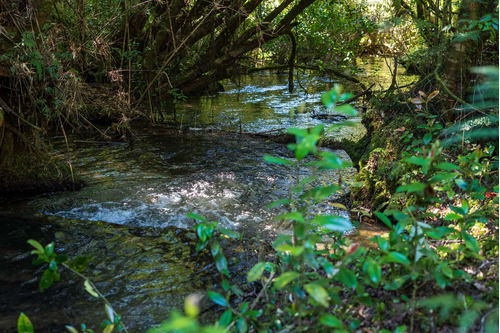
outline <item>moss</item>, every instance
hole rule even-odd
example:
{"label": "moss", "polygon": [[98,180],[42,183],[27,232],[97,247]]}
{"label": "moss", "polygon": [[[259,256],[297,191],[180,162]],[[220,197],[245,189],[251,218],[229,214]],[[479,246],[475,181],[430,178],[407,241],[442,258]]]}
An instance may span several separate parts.
{"label": "moss", "polygon": [[367,129],[367,135],[357,142],[343,141],[343,147],[358,166],[359,172],[356,180],[361,186],[352,190],[352,200],[356,203],[374,210],[379,210],[385,207],[396,205],[391,200],[393,195],[404,172],[403,166],[399,164],[402,152],[407,145],[400,139],[405,130],[416,133],[419,122],[409,110],[407,106],[403,106],[396,98],[383,105],[379,105],[384,111],[373,109],[368,110],[363,117],[363,123]]}
{"label": "moss", "polygon": [[35,152],[21,152],[16,149],[17,153],[2,158],[0,172],[0,194],[30,194],[57,191],[66,190],[74,190],[82,187],[84,183],[81,179],[73,176],[69,165],[57,157],[51,156],[49,152],[43,150],[39,150]]}

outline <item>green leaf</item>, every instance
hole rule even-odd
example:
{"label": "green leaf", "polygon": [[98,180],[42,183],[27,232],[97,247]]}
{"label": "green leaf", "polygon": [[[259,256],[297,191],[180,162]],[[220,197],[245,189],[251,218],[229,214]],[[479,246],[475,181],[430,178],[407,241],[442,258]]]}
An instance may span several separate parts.
{"label": "green leaf", "polygon": [[95,290],[88,279],[87,278],[84,282],[84,287],[87,292],[92,296],[97,298],[98,297],[99,297],[98,293]]}
{"label": "green leaf", "polygon": [[342,323],[339,319],[334,316],[330,314],[322,314],[319,320],[320,323],[324,325],[329,327],[342,329],[344,327]]}
{"label": "green leaf", "polygon": [[454,213],[448,213],[444,218],[444,220],[451,221],[459,220],[463,217],[461,215]]}
{"label": "green leaf", "polygon": [[469,212],[469,204],[467,200],[463,200],[462,203],[462,207],[461,207],[464,212],[464,216],[465,215]]}
{"label": "green leaf", "polygon": [[397,188],[396,191],[397,193],[404,192],[410,193],[417,192],[423,192],[426,187],[426,185],[419,182],[415,182],[413,183],[408,185],[404,185]]}
{"label": "green leaf", "polygon": [[293,163],[294,162],[286,159],[268,155],[267,155],[263,157],[264,161],[265,161],[269,163],[283,165],[292,165]]}
{"label": "green leaf", "polygon": [[229,277],[230,276],[229,274],[227,261],[225,257],[222,253],[218,253],[214,258],[218,271]]}
{"label": "green leaf", "polygon": [[370,279],[373,283],[377,284],[380,282],[381,278],[381,268],[379,264],[377,262],[373,261],[369,263],[367,268],[367,272]]}
{"label": "green leaf", "polygon": [[300,137],[304,137],[308,135],[308,131],[305,129],[293,128],[289,128],[285,131],[289,134],[291,134]]}
{"label": "green leaf", "polygon": [[231,323],[232,319],[232,313],[230,309],[228,309],[222,314],[219,320],[218,325],[222,327],[226,327]]}
{"label": "green leaf", "polygon": [[68,258],[69,257],[65,254],[58,254],[57,256],[56,254],[55,261],[58,265],[59,264],[67,262]]}
{"label": "green leaf", "polygon": [[452,163],[447,162],[443,162],[436,165],[434,166],[438,169],[444,170],[448,171],[459,170],[459,166],[456,165]]}
{"label": "green leaf", "polygon": [[113,329],[114,329],[114,325],[110,324],[108,325],[104,328],[103,333],[112,333]]}
{"label": "green leaf", "polygon": [[281,205],[290,203],[290,199],[280,199],[275,201],[274,201],[267,206],[269,208],[273,208],[278,206]]}
{"label": "green leaf", "polygon": [[29,318],[23,313],[21,313],[18,318],[18,322],[17,327],[18,333],[34,333],[34,328]]}
{"label": "green leaf", "polygon": [[454,179],[459,176],[459,173],[441,173],[434,175],[429,181],[430,184],[434,184],[440,182],[448,182]]}
{"label": "green leaf", "polygon": [[206,225],[204,224],[200,224],[196,226],[196,232],[201,242],[206,242],[207,240]]}
{"label": "green leaf", "polygon": [[320,138],[320,136],[316,134],[309,134],[304,137],[296,147],[295,156],[297,160],[301,160],[305,157],[310,153],[315,153],[317,150],[316,144],[317,142]]}
{"label": "green leaf", "polygon": [[292,255],[295,256],[299,256],[303,253],[305,249],[304,246],[294,246],[290,244],[282,244],[278,246],[276,246],[276,250],[282,252],[288,252]]}
{"label": "green leaf", "polygon": [[[397,327],[394,333],[402,333],[406,332],[407,328],[406,325],[402,325],[402,326]],[[430,100],[430,95],[429,98]]]}
{"label": "green leaf", "polygon": [[329,109],[330,109],[334,108],[336,100],[339,98],[333,89],[321,95],[321,99],[324,105]]}
{"label": "green leaf", "polygon": [[37,241],[35,240],[31,239],[27,241],[27,243],[33,246],[37,251],[37,252],[42,254],[46,252],[45,251],[42,245]]}
{"label": "green leaf", "polygon": [[235,231],[224,228],[219,228],[218,231],[222,234],[230,238],[236,239],[240,239],[241,238],[241,234]]}
{"label": "green leaf", "polygon": [[306,291],[316,302],[325,307],[329,307],[329,301],[328,303],[329,297],[328,292],[320,285],[315,283],[312,283],[304,285],[304,287]]}
{"label": "green leaf", "polygon": [[274,284],[277,290],[278,288],[278,290],[282,289],[288,284],[292,281],[296,279],[300,276],[300,274],[296,272],[286,272],[274,280]]}
{"label": "green leaf", "polygon": [[68,332],[73,333],[79,333],[77,329],[71,326],[67,326],[69,325],[65,326],[65,328],[66,328]]}
{"label": "green leaf", "polygon": [[429,162],[426,159],[414,156],[407,158],[405,161],[412,164],[422,166],[427,164]]}
{"label": "green leaf", "polygon": [[407,257],[407,256],[399,252],[389,252],[385,257],[385,262],[394,263],[398,263],[406,265],[410,265],[410,261]]}
{"label": "green leaf", "polygon": [[107,304],[105,304],[105,311],[110,322],[115,322],[115,314],[112,308],[112,307]]}
{"label": "green leaf", "polygon": [[45,249],[45,254],[49,257],[51,257],[54,253],[55,244],[56,243],[52,242],[46,246]]}
{"label": "green leaf", "polygon": [[220,249],[220,243],[217,241],[213,241],[211,244],[210,248],[212,256],[216,256],[219,253]]}
{"label": "green leaf", "polygon": [[219,305],[224,307],[228,307],[228,304],[225,298],[220,294],[212,291],[208,291],[207,294],[207,295],[211,301],[212,300],[215,303]]}
{"label": "green leaf", "polygon": [[345,267],[342,267],[337,274],[337,275],[339,279],[345,286],[349,288],[354,289],[357,287],[357,279],[355,275],[352,271]]}
{"label": "green leaf", "polygon": [[310,223],[318,224],[331,231],[345,232],[352,229],[353,227],[352,223],[347,219],[343,217],[339,216],[331,215],[320,215],[313,218]]}
{"label": "green leaf", "polygon": [[197,323],[196,319],[194,318],[182,316],[178,313],[173,313],[172,318],[161,323],[159,326],[148,329],[147,333],[158,333],[173,332],[173,331],[177,332],[181,332],[184,330],[189,331],[186,329],[191,329],[192,332],[194,327],[196,327]]}
{"label": "green leaf", "polygon": [[378,218],[388,227],[391,229],[392,229],[392,224],[388,217],[384,214],[380,212],[376,211],[378,212],[374,212],[374,213],[376,216]]}
{"label": "green leaf", "polygon": [[346,114],[350,116],[356,116],[357,114],[357,112],[353,106],[349,104],[342,104],[344,105],[336,106],[334,109],[335,112],[342,113]]}
{"label": "green leaf", "polygon": [[190,212],[188,214],[187,212],[187,217],[192,218],[190,219],[198,220],[205,223],[207,222],[206,218],[197,214]]}
{"label": "green leaf", "polygon": [[479,253],[480,249],[480,247],[476,239],[471,235],[467,233],[465,233],[464,236],[465,244],[467,248],[468,248],[475,253]]}
{"label": "green leaf", "polygon": [[196,294],[191,294],[185,299],[184,306],[184,311],[187,316],[192,318],[196,318],[199,314],[200,313],[199,300],[199,296]]}
{"label": "green leaf", "polygon": [[457,186],[463,190],[467,190],[467,183],[462,179],[455,179],[455,184],[456,182]]}
{"label": "green leaf", "polygon": [[50,287],[53,283],[55,281],[56,277],[57,276],[55,272],[49,269],[46,269],[42,275],[42,276],[39,283],[39,290],[42,292],[46,289]]}
{"label": "green leaf", "polygon": [[85,270],[89,263],[91,259],[91,257],[87,256],[77,256],[70,264],[69,266],[73,269],[78,272],[82,272]]}
{"label": "green leaf", "polygon": [[295,212],[284,213],[274,218],[277,220],[291,220],[300,222],[304,222],[304,220],[303,215],[299,212],[293,211]]}
{"label": "green leaf", "polygon": [[426,145],[430,143],[432,139],[432,135],[430,133],[426,133],[423,138],[424,144],[426,144]]}
{"label": "green leaf", "polygon": [[253,282],[259,279],[262,275],[266,267],[267,262],[259,262],[248,272],[247,277],[248,282]]}
{"label": "green leaf", "polygon": [[246,333],[248,330],[248,325],[244,317],[242,317],[238,320],[237,324],[237,328],[239,333]]}

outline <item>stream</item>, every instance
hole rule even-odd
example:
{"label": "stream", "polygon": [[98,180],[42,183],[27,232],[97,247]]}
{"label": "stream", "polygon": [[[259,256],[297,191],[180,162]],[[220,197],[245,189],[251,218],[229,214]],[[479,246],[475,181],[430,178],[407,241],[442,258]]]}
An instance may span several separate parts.
{"label": "stream", "polygon": [[[293,94],[287,93],[287,75],[263,72],[224,82],[225,91],[216,95],[189,99],[177,110],[176,120],[183,124],[189,123],[191,129],[183,134],[160,125],[135,129],[134,142],[106,144],[84,141],[77,137],[69,137],[72,165],[85,179],[87,186],[76,192],[52,193],[29,198],[4,198],[0,206],[0,251],[2,263],[0,270],[0,332],[14,332],[20,311],[26,313],[32,321],[37,332],[64,332],[64,325],[78,325],[83,322],[96,330],[105,318],[104,305],[84,291],[83,282],[66,271],[62,271],[62,279],[42,294],[37,289],[42,270],[30,264],[33,258],[26,240],[35,239],[45,244],[56,241],[56,251],[71,255],[91,255],[93,259],[85,273],[113,305],[131,332],[141,332],[167,318],[170,310],[182,308],[185,297],[193,292],[210,290],[219,284],[217,272],[210,257],[196,254],[194,250],[195,236],[189,231],[197,223],[185,215],[190,212],[205,216],[209,221],[218,221],[221,226],[244,233],[246,238],[271,237],[279,232],[273,218],[280,210],[265,208],[272,201],[286,197],[296,171],[289,167],[269,164],[263,161],[262,156],[271,155],[292,159],[294,155],[283,145],[247,133],[279,132],[288,127],[310,127],[322,122],[311,115],[325,111],[320,101],[321,93],[332,87],[335,81],[300,72],[300,83]],[[329,201],[315,208],[317,212],[349,216],[348,212],[339,210],[330,204],[343,198],[357,171],[350,167],[340,171],[320,173],[320,182],[335,183],[341,178],[346,187]],[[391,76],[384,60],[379,58],[359,60],[365,71],[358,74],[364,82],[378,82],[383,90],[390,84]],[[365,133],[359,117],[352,117],[355,126],[326,133],[332,137],[358,139]],[[229,263],[232,271],[244,270],[250,248],[231,245],[231,251],[238,254]],[[50,138],[55,154],[66,155],[64,137]],[[350,162],[350,157],[342,150],[334,150],[343,161]],[[309,169],[302,168],[298,171],[302,177],[309,175]],[[412,81],[414,77],[402,76],[408,82],[397,82],[402,85]]]}

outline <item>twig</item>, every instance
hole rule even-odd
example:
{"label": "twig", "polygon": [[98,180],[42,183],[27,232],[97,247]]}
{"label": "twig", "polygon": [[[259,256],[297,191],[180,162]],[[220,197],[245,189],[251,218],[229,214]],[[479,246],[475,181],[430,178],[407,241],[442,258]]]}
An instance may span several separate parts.
{"label": "twig", "polygon": [[67,162],[69,166],[71,174],[72,183],[73,187],[73,190],[75,190],[75,186],[74,175],[73,169],[70,156],[70,150],[68,141],[62,121],[60,116],[59,119],[59,120],[62,132],[64,136],[66,147],[66,156]]}
{"label": "twig", "polygon": [[348,99],[342,102],[336,104],[339,106],[345,104],[351,103],[352,102],[360,97],[361,97],[371,92],[371,88],[376,84],[374,83],[371,85],[366,89],[364,91],[357,94],[351,98]]}
{"label": "twig", "polygon": [[494,311],[498,311],[498,308],[493,308],[489,310],[481,319],[480,333],[484,333],[485,332],[484,328],[484,324],[487,317],[493,313]]}
{"label": "twig", "polygon": [[211,13],[215,10],[216,6],[214,6],[201,20],[198,24],[185,39],[181,42],[179,46],[172,51],[170,55],[157,72],[153,78],[149,83],[145,90],[141,95],[138,100],[136,104],[136,106],[140,105],[146,94],[146,93],[164,70],[170,63],[170,62],[181,48],[182,48],[190,38],[200,27],[204,22],[206,18],[210,16]]}
{"label": "twig", "polygon": [[[396,90],[408,87],[413,85],[418,82],[414,81],[410,83],[402,86],[399,86],[392,89],[395,90]],[[387,90],[379,91],[382,93],[390,91],[388,89]]]}
{"label": "twig", "polygon": [[[92,288],[104,302],[110,308],[111,308],[115,315],[115,316],[119,316],[119,315],[114,309],[111,304],[107,299],[99,290],[91,280],[87,277],[81,273],[75,270],[65,263],[61,265],[66,268],[76,275],[88,282]],[[124,324],[120,322],[124,332],[128,333],[128,331]]]}
{"label": "twig", "polygon": [[263,287],[260,291],[259,293],[253,302],[250,307],[250,310],[253,309],[264,292],[267,288],[269,284],[274,276],[274,272],[271,272],[269,277],[265,283]]}
{"label": "twig", "polygon": [[1,97],[0,98],[0,107],[9,113],[14,115],[20,119],[22,121],[28,125],[39,131],[41,131],[43,130],[39,127],[30,123],[17,113],[5,103]]}

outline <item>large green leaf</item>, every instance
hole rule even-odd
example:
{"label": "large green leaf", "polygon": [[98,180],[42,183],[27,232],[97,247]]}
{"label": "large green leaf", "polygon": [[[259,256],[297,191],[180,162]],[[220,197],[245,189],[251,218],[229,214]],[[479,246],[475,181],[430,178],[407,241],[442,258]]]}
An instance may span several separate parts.
{"label": "large green leaf", "polygon": [[259,262],[248,272],[247,277],[248,282],[253,282],[259,279],[262,275],[266,267],[267,262]]}
{"label": "large green leaf", "polygon": [[304,285],[304,287],[307,293],[318,303],[324,306],[324,307],[328,307],[329,305],[329,297],[328,293],[325,288],[324,288],[320,285],[315,283],[312,283]]}
{"label": "large green leaf", "polygon": [[373,213],[388,227],[392,229],[392,224],[388,217],[384,214],[378,211]]}
{"label": "large green leaf", "polygon": [[345,232],[352,229],[353,227],[352,223],[347,219],[343,217],[339,216],[331,215],[321,215],[313,218],[310,222],[318,224],[331,231]]}
{"label": "large green leaf", "polygon": [[300,222],[304,222],[304,220],[303,216],[300,212],[294,211],[295,212],[291,212],[285,213],[275,217],[276,220],[291,220]]}
{"label": "large green leaf", "polygon": [[17,327],[18,333],[34,333],[34,328],[29,318],[23,313],[22,313],[19,315]]}
{"label": "large green leaf", "polygon": [[399,252],[390,252],[384,257],[386,262],[393,263],[398,263],[406,265],[410,265],[410,261],[407,256]]}
{"label": "large green leaf", "polygon": [[334,109],[335,112],[343,113],[348,115],[351,116],[357,116],[357,112],[353,106],[349,104],[342,104],[344,105],[336,106]]}
{"label": "large green leaf", "polygon": [[460,167],[452,163],[447,162],[443,162],[436,165],[434,166],[438,169],[449,171],[458,170],[459,168]]}
{"label": "large green leaf", "polygon": [[303,253],[305,249],[304,246],[294,246],[290,244],[282,244],[278,246],[276,246],[276,250],[282,252],[287,252],[294,256],[299,256]]}
{"label": "large green leaf", "polygon": [[414,183],[407,185],[399,186],[396,190],[397,193],[404,192],[410,193],[417,192],[423,192],[426,187],[426,185],[422,183],[418,182],[414,182]]}
{"label": "large green leaf", "polygon": [[188,214],[187,212],[187,217],[197,220],[198,220],[205,223],[207,222],[206,218],[197,214],[190,212]]}
{"label": "large green leaf", "polygon": [[274,280],[274,284],[275,286],[278,290],[282,289],[288,284],[299,277],[300,275],[299,273],[295,272],[286,272]]}
{"label": "large green leaf", "polygon": [[229,229],[223,228],[219,228],[218,230],[221,234],[230,238],[239,239],[241,238],[241,234],[235,231]]}
{"label": "large green leaf", "polygon": [[220,327],[221,326],[224,327],[228,326],[231,322],[232,318],[232,313],[230,309],[229,309],[225,311],[220,318],[218,323]]}
{"label": "large green leaf", "polygon": [[319,320],[321,324],[334,328],[338,328],[340,329],[344,328],[343,324],[342,323],[339,319],[332,315],[327,313],[323,314],[322,314]]}
{"label": "large green leaf", "polygon": [[475,253],[479,253],[480,247],[477,241],[472,235],[465,233],[464,236],[465,244],[467,248],[468,248]]}
{"label": "large green leaf", "polygon": [[218,271],[229,277],[231,275],[229,275],[227,259],[225,257],[222,253],[218,253],[214,258]]}
{"label": "large green leaf", "polygon": [[368,264],[367,271],[369,278],[373,283],[377,284],[380,282],[381,278],[381,268],[379,264],[377,262],[373,261]]}
{"label": "large green leaf", "polygon": [[352,271],[345,267],[342,267],[337,274],[338,277],[341,283],[342,283],[347,287],[353,289],[357,287],[357,279],[353,271]]}
{"label": "large green leaf", "polygon": [[208,291],[207,294],[207,295],[211,301],[212,300],[215,303],[221,306],[226,307],[228,306],[228,304],[225,298],[220,294],[212,291]]}
{"label": "large green leaf", "polygon": [[42,276],[39,283],[39,290],[42,292],[50,287],[57,278],[57,273],[49,269],[46,269],[42,275]]}
{"label": "large green leaf", "polygon": [[37,252],[43,254],[45,252],[43,247],[38,241],[31,239],[26,242],[28,243],[34,247],[37,251],[33,251],[32,253],[37,253]]}

